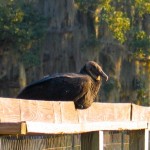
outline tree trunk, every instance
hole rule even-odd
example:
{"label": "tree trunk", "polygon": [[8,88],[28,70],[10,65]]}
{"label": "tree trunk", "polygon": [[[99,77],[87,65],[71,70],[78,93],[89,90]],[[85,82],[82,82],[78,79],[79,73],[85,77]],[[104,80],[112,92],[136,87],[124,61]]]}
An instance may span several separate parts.
{"label": "tree trunk", "polygon": [[19,65],[19,82],[20,88],[21,88],[25,87],[27,83],[26,78],[26,73],[25,69],[24,64],[20,62]]}

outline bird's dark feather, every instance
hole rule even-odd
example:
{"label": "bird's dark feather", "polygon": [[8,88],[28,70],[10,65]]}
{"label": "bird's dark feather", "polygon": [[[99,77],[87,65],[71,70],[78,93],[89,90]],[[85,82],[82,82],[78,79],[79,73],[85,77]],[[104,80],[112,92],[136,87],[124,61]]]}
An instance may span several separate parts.
{"label": "bird's dark feather", "polygon": [[89,77],[90,79],[90,77],[83,75],[71,73],[69,75],[69,73],[67,74],[59,74],[51,76],[46,77],[42,79],[27,86],[18,96],[18,98],[30,99],[45,100],[64,100],[69,101],[78,99],[81,96],[79,95],[84,95],[84,93],[87,93],[90,82]]}

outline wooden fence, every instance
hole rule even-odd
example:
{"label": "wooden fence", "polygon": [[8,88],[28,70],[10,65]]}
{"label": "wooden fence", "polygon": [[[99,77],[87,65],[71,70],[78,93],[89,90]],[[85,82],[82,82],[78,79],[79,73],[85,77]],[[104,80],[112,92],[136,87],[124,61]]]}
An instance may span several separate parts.
{"label": "wooden fence", "polygon": [[[50,102],[46,101],[26,100],[15,99],[5,98],[0,98],[0,136],[9,135],[22,135],[26,136],[39,135],[68,135],[81,133],[81,150],[104,150],[104,131],[122,131],[127,130],[131,131],[129,137],[130,135],[130,139],[129,148],[131,150],[149,150],[149,141],[150,119],[150,107],[139,106],[134,104],[128,103],[100,103],[96,102],[92,104],[90,108],[82,110],[75,109],[73,102],[56,102],[52,101]],[[0,145],[2,147],[3,141]],[[140,133],[140,137],[137,135]]]}

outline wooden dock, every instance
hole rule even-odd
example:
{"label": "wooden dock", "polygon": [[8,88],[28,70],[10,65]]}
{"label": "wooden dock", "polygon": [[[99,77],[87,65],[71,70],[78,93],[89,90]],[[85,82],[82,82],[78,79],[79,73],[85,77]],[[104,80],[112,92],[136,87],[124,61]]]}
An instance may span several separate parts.
{"label": "wooden dock", "polygon": [[[149,146],[150,115],[150,107],[139,106],[134,104],[128,103],[100,103],[96,102],[92,104],[90,108],[82,110],[75,109],[73,102],[59,102],[49,101],[51,102],[46,101],[26,100],[6,98],[0,98],[0,135],[26,135],[49,134],[73,134],[82,133],[81,141],[82,149],[86,149],[84,144],[87,138],[88,134],[93,134],[97,137],[94,141],[94,144],[89,143],[95,148],[92,150],[103,150],[103,132],[110,130],[132,130],[135,134],[132,134],[133,141],[137,142],[136,132],[141,131],[143,132],[143,150],[148,150]],[[131,148],[131,150],[135,143],[132,143]]]}

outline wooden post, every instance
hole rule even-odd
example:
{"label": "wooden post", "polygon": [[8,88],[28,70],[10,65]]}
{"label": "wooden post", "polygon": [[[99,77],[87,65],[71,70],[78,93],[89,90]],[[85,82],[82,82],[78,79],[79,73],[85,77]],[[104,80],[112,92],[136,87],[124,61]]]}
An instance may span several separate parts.
{"label": "wooden post", "polygon": [[81,150],[103,150],[103,140],[104,142],[103,137],[103,131],[93,131],[95,132],[90,132],[81,134]]}
{"label": "wooden post", "polygon": [[104,148],[104,131],[99,131],[99,150],[103,150]]}
{"label": "wooden post", "polygon": [[149,130],[147,129],[145,129],[145,149],[143,150],[149,150]]}

